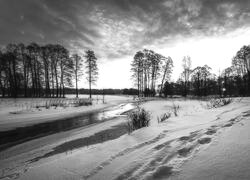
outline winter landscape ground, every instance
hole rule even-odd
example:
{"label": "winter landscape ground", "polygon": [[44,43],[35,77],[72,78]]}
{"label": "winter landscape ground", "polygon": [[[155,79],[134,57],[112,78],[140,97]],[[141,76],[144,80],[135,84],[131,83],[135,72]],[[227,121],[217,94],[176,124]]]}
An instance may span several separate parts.
{"label": "winter landscape ground", "polygon": [[250,0],[95,0],[0,0],[0,180],[161,180],[250,180],[250,4]]}
{"label": "winter landscape ground", "polygon": [[[132,97],[114,97],[110,104],[115,105],[101,111],[99,105],[91,107],[104,113],[103,119],[99,122],[84,126],[54,133],[27,141],[5,149],[0,152],[0,159],[1,179],[169,179],[248,179],[250,170],[248,165],[250,162],[249,150],[250,146],[249,139],[250,135],[249,131],[250,125],[250,98],[234,98],[230,104],[221,107],[213,108],[209,108],[209,101],[201,100],[193,100],[181,98],[173,99],[156,99],[141,103],[140,106],[151,112],[151,117],[150,126],[128,133],[126,127],[127,119],[126,112],[134,108],[137,103],[133,103]],[[1,134],[4,130],[14,127],[10,118],[8,123],[1,118],[2,127]],[[171,117],[163,122],[158,123],[157,119],[163,114],[168,112],[171,113]],[[34,125],[36,121],[23,124],[18,122],[18,118],[14,120],[15,128],[20,127]],[[176,117],[173,109],[173,105],[178,106]],[[108,118],[107,112],[113,112]],[[61,115],[56,114],[61,117],[66,115],[66,113]]]}

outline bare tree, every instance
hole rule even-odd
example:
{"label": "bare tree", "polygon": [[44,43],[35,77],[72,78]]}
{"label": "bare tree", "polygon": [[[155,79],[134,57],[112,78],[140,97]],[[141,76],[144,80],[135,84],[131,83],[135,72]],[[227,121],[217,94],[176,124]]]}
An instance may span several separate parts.
{"label": "bare tree", "polygon": [[41,56],[43,61],[44,73],[45,89],[45,97],[49,97],[51,96],[50,81],[50,66],[51,62],[50,55],[51,57],[50,45],[46,45],[46,46],[41,47]]}
{"label": "bare tree", "polygon": [[82,71],[83,65],[81,56],[80,56],[77,54],[73,54],[71,58],[72,58],[73,64],[74,74],[75,78],[76,94],[77,99],[78,97],[79,92],[78,89],[78,83],[80,79],[79,78],[83,75]]}
{"label": "bare tree", "polygon": [[5,97],[6,90],[8,87],[7,88],[8,82],[8,78],[7,76],[8,74],[6,54],[5,54],[0,51],[0,85],[2,96],[3,97]]}
{"label": "bare tree", "polygon": [[87,80],[89,84],[89,96],[91,100],[92,97],[92,88],[91,86],[97,81],[98,75],[98,71],[97,62],[96,64],[97,59],[94,53],[94,51],[90,50],[88,50],[84,53],[86,53],[85,58],[86,58],[85,65],[86,63],[86,68]]}
{"label": "bare tree", "polygon": [[[61,45],[59,52],[59,59],[60,75],[60,84],[59,93],[60,97],[65,97],[65,81],[66,79],[70,80],[66,77],[69,76],[69,78],[72,74],[72,70],[73,68],[72,66],[71,59],[69,57],[69,51],[65,48],[62,46]],[[67,82],[71,85],[72,83],[69,81]]]}
{"label": "bare tree", "polygon": [[191,72],[192,72],[191,67],[191,58],[188,56],[184,56],[182,62],[183,71],[182,73],[182,77],[184,84],[184,96],[186,97],[188,93],[189,89],[189,83]]}
{"label": "bare tree", "polygon": [[195,94],[199,96],[205,95],[204,96],[208,95],[207,94],[208,83],[207,85],[207,83],[211,74],[210,72],[211,68],[209,66],[205,65],[201,67],[201,66],[196,67],[192,72],[192,77],[193,85],[195,90]]}
{"label": "bare tree", "polygon": [[19,64],[17,56],[17,45],[15,44],[8,44],[6,48],[6,55],[5,57],[7,62],[8,74],[9,83],[10,93],[12,97],[17,97],[19,87],[18,84],[18,78]]}
{"label": "bare tree", "polygon": [[143,79],[142,81],[143,75],[143,60],[144,54],[140,51],[136,53],[133,60],[131,64],[131,70],[133,74],[132,73],[132,78],[135,79],[137,87],[138,93],[138,97],[140,96],[142,89],[142,83]]}
{"label": "bare tree", "polygon": [[162,55],[158,54],[151,50],[144,49],[143,51],[140,51],[136,53],[133,60],[131,64],[132,77],[134,80],[138,90],[138,96],[142,95],[147,96],[151,96],[155,95],[155,90],[157,82],[160,76],[162,67],[161,67],[163,59],[164,59]]}
{"label": "bare tree", "polygon": [[240,64],[239,68],[240,67],[243,74],[243,77],[246,91],[250,96],[250,45],[246,46],[244,46],[237,52],[235,57],[233,61],[234,61],[233,64]]}
{"label": "bare tree", "polygon": [[233,83],[232,80],[233,72],[233,68],[231,67],[229,67],[225,69],[222,73],[223,79],[224,79],[223,83],[224,87],[224,96],[228,96],[227,95],[231,96],[232,94],[232,89],[231,87]]}
{"label": "bare tree", "polygon": [[163,61],[163,65],[162,69],[163,73],[162,80],[160,88],[160,95],[162,94],[163,86],[166,80],[169,80],[173,69],[173,62],[171,58],[172,57],[162,57]]}

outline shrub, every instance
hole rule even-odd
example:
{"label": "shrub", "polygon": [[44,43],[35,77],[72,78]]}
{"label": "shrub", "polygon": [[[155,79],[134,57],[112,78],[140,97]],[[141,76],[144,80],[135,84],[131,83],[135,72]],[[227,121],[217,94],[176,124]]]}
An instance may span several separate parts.
{"label": "shrub", "polygon": [[150,113],[143,108],[137,107],[137,109],[136,110],[129,113],[128,118],[129,118],[128,121],[127,125],[128,129],[128,132],[131,132],[135,130],[139,129],[143,127],[147,127],[149,126],[150,118]]}

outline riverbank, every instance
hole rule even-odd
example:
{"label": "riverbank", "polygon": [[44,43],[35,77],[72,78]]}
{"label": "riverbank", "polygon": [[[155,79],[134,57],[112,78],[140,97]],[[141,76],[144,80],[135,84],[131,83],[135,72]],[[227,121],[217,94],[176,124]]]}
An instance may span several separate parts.
{"label": "riverbank", "polygon": [[64,107],[48,108],[50,109],[43,108],[32,110],[18,111],[18,113],[12,113],[17,111],[17,105],[29,103],[36,103],[40,99],[34,99],[28,98],[24,99],[4,99],[4,102],[0,102],[0,131],[7,131],[18,128],[46,122],[59,120],[75,118],[83,116],[88,113],[92,113],[104,110],[105,109],[123,103],[128,103],[134,101],[132,96],[105,96],[105,103],[102,103],[101,98],[97,101],[95,96],[94,102],[93,100],[93,105],[88,106],[70,107],[62,108]]}
{"label": "riverbank", "polygon": [[[90,127],[86,127],[58,134],[30,142],[11,149],[1,154],[3,163],[0,168],[6,178],[29,179],[120,179],[179,179],[179,177],[198,177],[186,173],[193,168],[191,162],[197,158],[202,160],[203,156],[207,159],[216,158],[216,151],[221,151],[218,147],[211,151],[215,156],[206,153],[198,157],[215,144],[225,144],[229,155],[231,151],[234,159],[235,177],[245,177],[247,168],[245,165],[247,164],[249,155],[243,148],[248,147],[249,141],[240,142],[238,138],[240,130],[244,140],[248,139],[249,125],[245,125],[244,128],[240,128],[242,123],[245,124],[249,119],[250,98],[245,98],[240,101],[235,98],[231,104],[219,108],[209,109],[201,101],[180,99],[172,100],[160,100],[150,101],[142,104],[143,107],[151,112],[152,119],[150,127],[137,130],[130,134],[125,134],[115,139],[86,146],[77,147],[81,141],[85,146],[86,140],[83,138],[96,137],[95,133],[114,127],[119,124],[126,122],[126,118],[121,118],[114,120],[104,122]],[[167,120],[161,123],[157,123],[157,118],[163,114],[172,110],[173,104],[180,107],[176,117],[174,114]],[[207,167],[212,167],[210,161],[202,161],[200,165],[201,166],[193,166],[198,170],[189,171],[200,173]],[[21,152],[23,147],[33,148],[25,152]],[[71,147],[71,150],[59,151],[65,147]],[[220,164],[224,159],[218,158],[218,161],[212,161]],[[231,166],[223,163],[224,169]],[[224,153],[220,152],[217,156],[222,157]],[[243,162],[241,166],[237,166],[237,162]],[[236,152],[233,147],[240,147]],[[11,153],[20,154],[12,157]],[[213,176],[224,178],[228,175],[220,176]],[[236,155],[242,151],[243,155]],[[234,142],[236,146],[230,146]],[[246,156],[246,161],[244,161],[244,156]]]}

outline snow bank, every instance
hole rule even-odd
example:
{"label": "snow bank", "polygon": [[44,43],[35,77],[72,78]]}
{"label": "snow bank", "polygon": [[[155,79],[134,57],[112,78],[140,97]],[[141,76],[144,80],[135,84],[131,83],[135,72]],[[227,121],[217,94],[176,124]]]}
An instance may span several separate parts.
{"label": "snow bank", "polygon": [[224,126],[229,128],[222,133],[217,139],[213,141],[209,147],[199,153],[196,157],[184,164],[180,173],[173,177],[172,179],[184,179],[189,180],[200,179],[204,180],[213,179],[225,179],[230,180],[241,179],[241,180],[250,178],[250,152],[249,154],[250,146],[250,110],[245,116],[243,116],[241,121],[233,126],[232,127],[230,123]]}
{"label": "snow bank", "polygon": [[[13,165],[13,161],[19,159],[20,164],[15,167],[11,170],[6,170],[9,165],[1,165],[0,169],[4,170],[2,177],[15,177],[19,179],[122,179],[183,179],[186,175],[192,179],[209,178],[210,172],[206,172],[199,176],[207,167],[214,170],[211,172],[218,173],[212,165],[217,164],[219,168],[224,169],[225,174],[221,173],[214,176],[219,179],[237,176],[231,176],[227,167],[230,169],[237,168],[233,172],[239,177],[244,177],[248,176],[249,155],[247,151],[250,145],[248,133],[250,128],[248,123],[250,111],[249,112],[250,99],[246,98],[241,101],[235,100],[229,105],[214,109],[205,109],[201,101],[189,100],[176,100],[175,102],[162,100],[147,102],[141,106],[151,111],[152,121],[150,127],[137,130],[130,134],[124,135],[117,139],[93,145],[72,150],[33,162],[28,160],[30,160],[37,156],[36,151],[21,154],[15,158],[11,157],[3,159],[5,164]],[[101,124],[84,129],[80,131],[72,131],[68,134],[68,139],[62,138],[60,143],[54,139],[53,145],[40,147],[38,154],[42,154],[43,151],[47,152],[64,142],[69,142],[73,140],[73,136],[82,137],[90,136],[94,132],[100,131],[103,125],[109,127],[111,123],[118,123],[113,121],[109,121]],[[157,117],[166,112],[171,111],[173,103],[177,104],[181,107],[177,116],[173,116],[165,122],[158,124]],[[223,148],[228,157],[234,157],[234,165],[229,165],[230,159],[223,156]],[[125,119],[120,119],[120,123],[126,121]],[[215,159],[220,157],[213,162],[210,158]],[[246,126],[241,126],[242,122]],[[242,137],[244,141],[239,141]]]}

